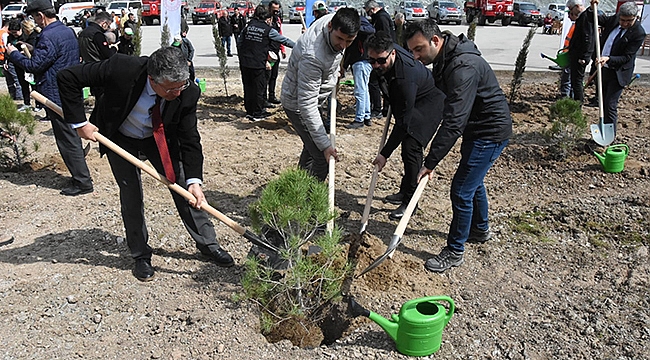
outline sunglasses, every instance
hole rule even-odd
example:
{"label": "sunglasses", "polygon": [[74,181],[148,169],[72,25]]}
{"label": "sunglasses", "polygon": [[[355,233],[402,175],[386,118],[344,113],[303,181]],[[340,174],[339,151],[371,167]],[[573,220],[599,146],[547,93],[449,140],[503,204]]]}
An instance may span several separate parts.
{"label": "sunglasses", "polygon": [[389,54],[389,56],[377,58],[368,57],[368,62],[371,64],[377,63],[381,65],[385,64],[390,56]]}

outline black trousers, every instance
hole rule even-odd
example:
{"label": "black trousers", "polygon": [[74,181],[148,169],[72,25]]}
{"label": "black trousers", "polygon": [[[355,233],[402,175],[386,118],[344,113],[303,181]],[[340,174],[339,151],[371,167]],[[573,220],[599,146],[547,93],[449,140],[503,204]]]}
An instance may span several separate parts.
{"label": "black trousers", "polygon": [[31,86],[29,82],[25,79],[25,71],[19,66],[15,66],[17,77],[17,79],[20,85],[22,93],[24,106],[25,105],[31,105],[31,101],[30,94]]}
{"label": "black trousers", "polygon": [[264,111],[265,98],[267,82],[265,69],[254,69],[241,66],[240,67],[244,92],[244,103],[246,114],[252,116],[259,115]]}
{"label": "black trousers", "polygon": [[379,83],[379,77],[375,71],[371,71],[368,85],[370,97],[371,107],[371,114],[382,113],[382,96]]}
{"label": "black trousers", "polygon": [[93,186],[88,167],[85,161],[84,151],[82,147],[81,139],[75,129],[72,129],[70,125],[64,122],[58,114],[48,108],[45,108],[47,116],[51,123],[57,147],[67,168],[71,174],[73,184],[79,188],[86,189]]}
{"label": "black trousers", "polygon": [[404,174],[400,186],[400,193],[404,194],[404,197],[402,201],[403,204],[408,204],[413,196],[418,184],[417,180],[417,176],[423,164],[423,148],[416,139],[407,134],[403,139],[401,145],[401,155],[404,166]]}
{"label": "black trousers", "polygon": [[[275,95],[276,82],[277,80],[280,62],[280,56],[279,52],[275,54],[278,56],[278,61],[276,61],[271,69],[266,71],[267,76],[268,90],[268,99],[271,100],[278,99]],[[267,99],[265,94],[265,100]]]}
{"label": "black trousers", "polygon": [[614,129],[616,130],[618,116],[617,115],[617,106],[624,87],[620,86],[617,76],[616,71],[605,67],[602,68],[603,84],[603,99],[604,123],[610,123],[614,124]]}
{"label": "black trousers", "polygon": [[577,61],[572,59],[570,63],[570,71],[571,85],[573,93],[573,99],[580,102],[581,105],[584,100],[584,80],[586,65],[579,64]]}
{"label": "black trousers", "polygon": [[[143,194],[141,176],[141,170],[114,152],[107,150],[107,155],[112,172],[120,190],[121,213],[126,233],[127,243],[134,259],[151,258],[152,250],[148,243],[148,234],[144,216]],[[199,248],[219,248],[214,228],[206,213],[191,207],[185,199],[176,193],[170,190],[177,210],[185,227]],[[118,145],[131,154],[139,158],[144,155],[159,173],[164,174],[164,170],[156,144],[153,136],[149,138],[140,140],[127,137],[118,132],[118,133],[110,138]],[[173,165],[177,180],[177,184],[186,188],[182,163],[174,162]]]}

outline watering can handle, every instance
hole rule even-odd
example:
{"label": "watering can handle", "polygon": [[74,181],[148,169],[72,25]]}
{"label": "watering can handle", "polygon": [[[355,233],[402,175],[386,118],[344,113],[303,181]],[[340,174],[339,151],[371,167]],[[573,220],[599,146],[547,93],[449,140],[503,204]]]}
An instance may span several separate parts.
{"label": "watering can handle", "polygon": [[625,144],[620,144],[616,145],[613,145],[609,147],[612,148],[625,148],[625,155],[627,156],[629,153],[629,146]]}
{"label": "watering can handle", "polygon": [[423,302],[443,301],[448,303],[449,304],[449,308],[446,314],[445,319],[445,326],[446,326],[448,322],[449,322],[455,311],[455,305],[454,300],[447,296],[429,296],[431,297],[426,297],[418,299],[418,303]]}

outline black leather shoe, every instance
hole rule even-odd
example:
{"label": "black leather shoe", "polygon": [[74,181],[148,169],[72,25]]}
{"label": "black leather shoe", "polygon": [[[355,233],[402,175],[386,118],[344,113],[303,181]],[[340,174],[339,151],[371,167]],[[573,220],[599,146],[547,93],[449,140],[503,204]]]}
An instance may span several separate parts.
{"label": "black leather shoe", "polygon": [[[401,204],[400,206],[389,214],[389,218],[392,220],[399,220],[404,216],[407,206],[407,204]],[[411,216],[415,215],[417,211],[417,207],[416,207],[413,212]]]}
{"label": "black leather shoe", "polygon": [[277,106],[272,103],[267,101],[264,106],[266,108],[274,108]]}
{"label": "black leather shoe", "polygon": [[155,273],[154,269],[151,264],[151,259],[135,259],[135,266],[133,270],[133,275],[139,280],[144,282],[149,281],[153,279]]}
{"label": "black leather shoe", "polygon": [[364,121],[364,125],[367,126],[371,126],[372,124],[372,123],[371,119],[365,119]]}
{"label": "black leather shoe", "polygon": [[275,98],[269,98],[268,102],[274,104],[281,104],[281,101],[279,99]]}
{"label": "black leather shoe", "polygon": [[201,253],[217,264],[218,266],[225,267],[230,267],[234,265],[234,261],[230,254],[224,250],[220,248],[215,250],[207,248],[209,249],[199,249]]}
{"label": "black leather shoe", "polygon": [[82,188],[75,186],[77,185],[72,185],[70,186],[65,188],[60,191],[60,194],[67,196],[74,196],[91,193],[94,191],[93,187],[87,188]]}
{"label": "black leather shoe", "polygon": [[404,198],[404,194],[402,193],[395,193],[397,194],[388,195],[384,200],[384,202],[399,205],[401,205]]}

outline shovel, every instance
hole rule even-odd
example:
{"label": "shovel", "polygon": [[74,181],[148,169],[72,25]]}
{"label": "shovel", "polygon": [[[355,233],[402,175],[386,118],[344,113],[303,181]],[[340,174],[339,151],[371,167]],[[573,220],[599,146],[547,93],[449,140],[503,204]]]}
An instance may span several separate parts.
{"label": "shovel", "polygon": [[386,252],[360,273],[357,278],[372,270],[378,266],[388,257],[392,257],[393,253],[401,241],[404,232],[412,214],[428,182],[429,177],[428,175],[421,178],[414,194],[407,206],[406,210],[395,231],[387,248]]}
{"label": "shovel", "polygon": [[[337,97],[338,84],[332,91],[330,101],[330,139],[332,148],[336,149],[336,119]],[[328,190],[329,208],[330,212],[334,212],[335,208],[335,167],[336,161],[334,157],[330,156],[328,173]],[[327,231],[331,236],[334,226],[334,219],[331,219],[327,224]]]}
{"label": "shovel", "polygon": [[[377,180],[378,179],[379,165],[376,164],[373,171],[364,209],[361,221],[361,225],[360,234],[363,234],[366,230],[369,218],[370,211]],[[385,124],[379,146],[377,153],[378,155],[384,146],[390,124],[392,114],[392,110],[390,106],[389,106]]]}
{"label": "shovel", "polygon": [[[614,124],[605,124],[604,121],[603,98],[602,91],[602,76],[601,67],[599,62],[601,57],[600,50],[600,44],[597,38],[596,40],[596,51],[598,64],[597,71],[597,89],[599,105],[599,124],[592,124],[590,127],[593,140],[598,144],[602,146],[608,146],[615,140],[615,131]],[[597,4],[593,4],[594,22],[594,28],[595,34],[598,34],[598,21]]]}
{"label": "shovel", "polygon": [[[164,184],[170,189],[177,193],[189,201],[196,201],[195,197],[188,191],[179,185],[171,182],[164,176],[158,173],[155,169],[138,159],[98,132],[95,132],[94,135],[97,141],[125,159],[138,168],[150,175],[155,179]],[[278,253],[279,249],[260,239],[257,235],[246,229],[234,221],[205,202],[201,205],[201,209],[207,212],[254,244]],[[63,112],[61,108],[41,94],[32,90],[31,95],[36,101],[40,102],[58,114],[63,118]]]}

